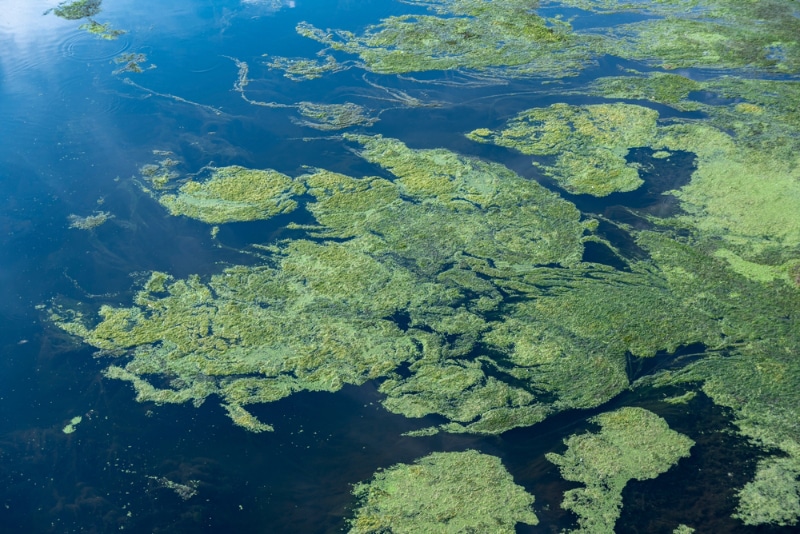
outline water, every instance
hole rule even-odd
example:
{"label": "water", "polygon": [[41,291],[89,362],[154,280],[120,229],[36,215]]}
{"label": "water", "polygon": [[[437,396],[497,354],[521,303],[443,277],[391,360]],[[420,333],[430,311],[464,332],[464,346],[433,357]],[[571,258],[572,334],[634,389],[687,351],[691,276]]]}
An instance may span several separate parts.
{"label": "water", "polygon": [[[480,127],[496,128],[520,110],[559,102],[594,103],[600,98],[559,93],[535,79],[480,86],[424,84],[423,80],[463,81],[454,73],[427,73],[414,81],[351,69],[299,84],[264,66],[262,55],[312,57],[321,47],[295,33],[296,23],[309,20],[320,28],[360,28],[393,14],[426,12],[422,7],[380,0],[294,0],[281,3],[227,0],[105,0],[99,20],[128,33],[108,42],[77,28],[79,23],[43,14],[54,2],[1,0],[0,15],[0,417],[0,529],[4,532],[343,532],[354,507],[351,486],[398,462],[409,463],[432,452],[474,449],[500,456],[517,483],[535,495],[539,527],[518,526],[518,532],[554,532],[574,526],[575,517],[559,508],[562,492],[572,487],[542,455],[563,450],[562,439],[587,429],[586,417],[624,405],[642,405],[665,417],[673,428],[698,442],[691,459],[661,478],[628,484],[617,532],[671,532],[680,522],[695,526],[698,532],[780,532],[789,528],[748,527],[730,518],[735,506],[733,489],[751,480],[761,452],[722,430],[731,429],[733,416],[702,395],[679,409],[660,402],[662,390],[627,393],[593,410],[569,410],[531,428],[515,429],[495,437],[441,434],[422,438],[402,437],[401,433],[444,422],[438,415],[414,421],[383,409],[377,382],[345,387],[335,394],[303,392],[274,403],[252,407],[253,414],[277,427],[275,433],[253,434],[234,426],[218,403],[155,406],[136,402],[130,385],[101,376],[107,362],[47,321],[47,309],[55,302],[130,305],[136,285],[155,269],[180,277],[217,274],[224,266],[259,263],[246,247],[253,242],[272,243],[295,234],[281,228],[287,220],[224,225],[214,241],[206,224],[169,215],[140,188],[139,168],[154,161],[153,150],[171,151],[185,174],[209,164],[272,168],[296,177],[309,165],[357,176],[388,174],[354,155],[344,142],[291,121],[300,117],[295,108],[265,108],[247,103],[235,89],[238,59],[250,65],[248,99],[279,103],[352,101],[380,112],[380,121],[366,131],[400,139],[413,148],[439,147],[500,162],[560,193],[586,213],[603,215],[599,233],[631,258],[645,255],[616,224],[634,224],[632,210],[663,218],[679,212],[673,198],[661,194],[686,184],[696,162],[687,152],[660,163],[645,149],[630,153],[629,160],[652,165],[644,189],[600,199],[566,193],[530,165],[530,156],[468,141],[462,134]],[[616,74],[624,61],[606,58],[564,84],[574,88],[601,74]],[[86,216],[102,210],[114,216],[91,232],[68,228],[68,215]],[[121,66],[113,60],[125,53],[145,53],[144,73],[112,73]],[[624,267],[606,246],[592,243],[583,260]],[[184,500],[161,480],[199,481],[197,496]],[[399,101],[404,94],[441,103],[436,107],[408,108]],[[77,415],[84,417],[73,434],[61,429]],[[675,499],[676,486],[692,490]],[[555,7],[546,12],[579,13]]]}

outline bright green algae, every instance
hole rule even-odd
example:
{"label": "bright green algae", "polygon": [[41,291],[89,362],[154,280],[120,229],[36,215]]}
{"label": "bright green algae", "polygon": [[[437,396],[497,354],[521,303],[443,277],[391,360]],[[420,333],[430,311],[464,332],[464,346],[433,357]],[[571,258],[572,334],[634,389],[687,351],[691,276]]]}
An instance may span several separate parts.
{"label": "bright green algae", "polygon": [[552,177],[566,190],[572,193],[589,194],[600,197],[616,192],[625,192],[635,190],[643,183],[635,165],[627,163],[625,159],[630,148],[650,145],[654,141],[658,113],[647,108],[620,103],[588,106],[571,106],[564,104],[556,104],[547,108],[537,108],[522,112],[509,122],[506,128],[500,132],[493,132],[487,129],[476,130],[467,135],[470,139],[481,142],[490,142],[515,149],[523,153],[539,156],[555,156],[554,164],[540,164],[545,172]]}
{"label": "bright green algae", "polygon": [[350,533],[361,534],[382,532],[409,533],[437,532],[448,533],[473,532],[514,533],[517,522],[536,526],[538,519],[531,509],[534,498],[515,483],[498,458],[471,450],[461,452],[433,453],[410,464],[398,464],[378,473],[369,482],[356,485],[352,493],[360,500],[354,517],[350,522]]}
{"label": "bright green algae", "polygon": [[77,0],[70,2],[61,2],[54,8],[47,10],[45,14],[52,12],[59,17],[68,20],[75,20],[88,19],[88,22],[81,25],[79,29],[84,30],[103,39],[110,40],[114,40],[126,32],[122,30],[118,30],[112,29],[108,23],[102,24],[94,20],[93,17],[101,12],[101,8],[102,0]]}
{"label": "bright green algae", "polygon": [[565,491],[562,507],[575,513],[578,517],[579,528],[572,531],[596,534],[613,533],[622,505],[622,491],[628,481],[652,479],[665,472],[682,458],[689,456],[689,450],[695,444],[692,440],[670,429],[666,421],[649,411],[639,408],[626,407],[616,411],[604,413],[590,420],[600,426],[600,432],[572,436],[564,441],[568,449],[562,454],[549,453],[546,458],[558,466],[564,479],[581,483],[585,486]]}
{"label": "bright green algae", "polygon": [[272,170],[255,170],[237,166],[214,169],[210,178],[204,181],[189,181],[180,186],[177,194],[161,194],[157,199],[173,215],[181,215],[197,219],[207,223],[214,224],[242,221],[263,220],[279,214],[292,212],[297,206],[297,202],[291,197],[302,194],[304,190],[303,186],[285,175]]}
{"label": "bright green algae", "polygon": [[78,20],[84,18],[90,18],[100,13],[102,0],[75,0],[71,2],[61,2],[52,10],[55,15],[66,20]]}
{"label": "bright green algae", "polygon": [[[470,355],[487,325],[487,313],[497,309],[504,297],[487,276],[497,277],[504,286],[541,265],[579,263],[582,251],[581,237],[586,229],[573,205],[503,167],[463,157],[444,150],[411,150],[394,139],[355,136],[365,158],[392,171],[396,181],[370,177],[357,179],[319,169],[290,183],[304,184],[315,201],[305,205],[321,225],[306,228],[317,238],[347,239],[343,242],[297,240],[271,248],[270,266],[231,268],[205,282],[196,277],[175,281],[159,273],[138,293],[133,308],[102,307],[98,324],[88,329],[78,317],[63,313],[57,321],[101,350],[131,354],[134,358],[123,366],[111,366],[108,375],[132,381],[140,400],[199,403],[212,393],[220,396],[236,422],[254,430],[267,429],[244,412],[243,405],[277,400],[298,390],[337,391],[344,383],[359,384],[369,379],[394,376],[395,369],[411,362],[414,373],[405,381],[393,378],[384,384],[387,408],[414,416],[437,412],[476,431],[498,432],[521,424],[505,412],[518,408],[539,411],[530,392],[488,375]],[[454,367],[464,369],[464,377],[452,381],[445,395],[465,405],[461,410],[428,400],[429,391],[409,392],[410,384],[421,381]],[[170,388],[156,388],[147,379],[154,374],[171,379]],[[402,313],[409,318],[405,328],[392,318]],[[498,421],[481,429],[486,413]],[[410,409],[408,402],[427,405],[426,409]],[[502,423],[493,412],[503,411]]]}
{"label": "bright green algae", "polygon": [[[568,24],[556,19],[546,19],[533,12],[531,3],[523,0],[506,0],[500,3],[484,0],[436,0],[410,3],[428,7],[435,15],[407,15],[390,17],[358,34],[344,30],[323,30],[303,22],[296,28],[299,34],[324,44],[329,50],[356,55],[365,69],[378,73],[403,73],[436,70],[469,69],[484,71],[502,67],[505,73],[513,72],[519,75],[548,75],[561,76],[577,72],[589,58],[589,39],[577,40],[570,33]],[[293,79],[312,79],[335,65],[330,59],[325,62],[273,58],[269,65],[283,70]]]}
{"label": "bright green algae", "polygon": [[[795,251],[800,245],[800,169],[794,132],[800,123],[796,112],[786,108],[781,95],[791,99],[800,96],[797,82],[740,82],[724,79],[694,86],[723,91],[726,96],[749,96],[758,103],[741,102],[723,108],[699,104],[695,106],[711,114],[708,124],[674,120],[672,124],[659,124],[657,112],[642,106],[624,103],[583,106],[555,105],[523,111],[497,131],[478,129],[468,134],[468,138],[481,142],[490,142],[536,156],[558,155],[554,164],[536,162],[567,191],[602,196],[611,192],[628,190],[641,183],[635,168],[626,164],[624,156],[631,147],[646,147],[666,152],[682,151],[695,153],[697,167],[688,184],[671,193],[678,198],[685,213],[675,218],[691,225],[704,241],[716,240],[717,256],[726,260],[740,274],[762,280],[782,279],[789,282],[798,263]],[[609,78],[594,84],[597,91],[609,90],[616,96],[672,100],[675,96],[664,96],[662,86],[692,87],[661,75],[635,78]],[[759,87],[768,94],[778,93],[763,104],[754,95]],[[600,152],[607,154],[603,159],[595,156]],[[626,174],[636,181],[626,183]],[[678,95],[686,94],[686,89],[679,89]]]}
{"label": "bright green algae", "polygon": [[795,0],[670,0],[659,2],[632,2],[609,0],[559,0],[559,4],[571,5],[591,11],[612,12],[632,11],[663,17],[618,26],[596,33],[605,35],[605,44],[596,49],[621,57],[646,61],[668,69],[699,67],[715,69],[734,69],[741,68],[796,73],[800,67],[800,45],[796,37],[800,32],[800,19],[796,16],[797,6]]}

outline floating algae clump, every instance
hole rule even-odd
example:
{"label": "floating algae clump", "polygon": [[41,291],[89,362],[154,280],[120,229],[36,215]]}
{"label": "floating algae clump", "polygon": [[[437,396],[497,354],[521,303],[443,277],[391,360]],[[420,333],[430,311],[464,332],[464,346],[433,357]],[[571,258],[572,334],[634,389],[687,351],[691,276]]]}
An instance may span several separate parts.
{"label": "floating algae clump", "polygon": [[714,352],[678,371],[663,372],[651,381],[656,385],[702,384],[702,389],[715,403],[732,409],[739,433],[770,455],[759,463],[755,479],[740,491],[738,517],[748,524],[794,524],[798,519],[800,484],[795,474],[800,471],[800,362],[796,357],[800,348],[800,292],[786,284],[760,282],[738,275],[724,263],[687,246],[650,232],[639,235],[639,243],[646,247],[668,277],[671,287],[701,314],[716,320],[724,337],[719,345],[724,351]]}
{"label": "floating algae clump", "polygon": [[71,2],[62,2],[56,7],[52,9],[53,13],[57,16],[69,20],[77,20],[92,17],[100,13],[102,0],[76,0]]}
{"label": "floating algae clump", "polygon": [[88,22],[81,25],[79,29],[84,30],[103,39],[109,40],[113,40],[126,32],[122,30],[111,29],[108,23],[101,24],[91,18],[100,13],[102,0],[77,0],[72,2],[62,2],[56,7],[45,11],[45,14],[52,12],[59,17],[68,20],[78,20],[86,18]]}
{"label": "floating algae clump", "polygon": [[123,30],[112,29],[108,23],[102,24],[92,20],[91,22],[83,24],[78,29],[84,30],[103,39],[109,40],[113,40],[126,32]]}
{"label": "floating algae clump", "polygon": [[616,192],[632,191],[643,183],[634,164],[627,163],[625,158],[631,148],[648,146],[653,143],[656,132],[657,112],[644,107],[625,104],[607,104],[584,106],[572,106],[564,104],[556,104],[546,108],[535,108],[522,112],[508,122],[507,127],[497,133],[486,129],[475,130],[467,135],[470,139],[481,142],[488,142],[515,149],[523,153],[539,156],[555,156],[554,164],[538,164],[567,191],[578,194],[589,194],[600,197]]}
{"label": "floating algae clump", "polygon": [[340,104],[323,104],[308,102],[299,102],[298,111],[307,119],[297,122],[301,125],[321,130],[339,130],[358,125],[368,127],[377,122],[378,118],[370,115],[364,107],[352,103]]}
{"label": "floating algae clump", "polygon": [[109,212],[101,211],[96,211],[92,215],[84,216],[79,216],[75,214],[68,215],[68,220],[70,223],[69,228],[85,230],[92,230],[100,226],[115,216]]}
{"label": "floating algae clump", "polygon": [[63,427],[62,432],[66,434],[71,434],[75,432],[78,424],[82,422],[82,416],[76,416],[71,419],[69,423]]}
{"label": "floating algae clump", "polygon": [[360,501],[354,518],[350,520],[350,532],[355,534],[383,532],[408,533],[436,532],[449,533],[474,532],[513,533],[517,523],[537,525],[539,520],[530,508],[535,498],[515,483],[498,458],[471,450],[461,452],[434,453],[411,464],[398,464],[376,474],[372,480],[355,486],[353,493]]}
{"label": "floating algae clump", "polygon": [[328,391],[380,377],[385,408],[414,418],[436,413],[448,419],[439,430],[496,434],[515,427],[533,424],[560,410],[599,406],[629,386],[625,362],[629,354],[645,357],[697,342],[719,346],[721,337],[715,315],[695,311],[697,303],[670,293],[670,278],[648,263],[631,263],[628,272],[581,261],[584,234],[589,228],[572,204],[502,166],[461,156],[446,150],[413,150],[395,139],[349,135],[345,139],[360,145],[360,156],[384,168],[393,178],[356,178],[319,169],[285,183],[303,185],[310,197],[305,206],[318,224],[289,226],[306,232],[317,241],[298,239],[264,249],[270,254],[263,266],[230,268],[204,282],[197,277],[174,281],[163,273],[154,273],[129,308],[102,307],[98,324],[89,327],[80,315],[56,310],[54,320],[89,343],[112,354],[128,354],[129,362],[110,366],[106,375],[132,382],[140,401],[199,403],[212,394],[220,397],[234,422],[256,432],[271,429],[243,408],[249,404],[271,402],[303,390]]}
{"label": "floating algae clump", "polygon": [[604,413],[589,420],[601,426],[600,432],[572,436],[564,441],[568,449],[562,454],[548,453],[545,457],[559,467],[562,476],[567,480],[582,483],[585,487],[565,491],[562,508],[573,511],[578,517],[579,528],[573,531],[597,534],[613,533],[622,505],[622,491],[628,481],[652,479],[665,472],[682,458],[689,456],[689,450],[695,444],[692,440],[670,429],[664,419],[642,408],[627,407],[616,411]]}
{"label": "floating algae clump", "polygon": [[[174,281],[162,273],[154,273],[129,308],[102,307],[99,323],[90,327],[75,313],[56,312],[54,320],[89,343],[111,353],[125,352],[133,358],[126,364],[110,366],[107,375],[132,382],[140,401],[200,403],[210,395],[220,396],[234,421],[252,430],[267,429],[243,409],[244,405],[277,400],[300,390],[337,391],[344,383],[359,384],[373,378],[391,378],[385,385],[387,408],[414,416],[437,412],[458,425],[453,430],[495,433],[541,419],[546,412],[527,389],[509,383],[510,377],[488,376],[480,363],[470,357],[488,326],[485,314],[495,311],[504,299],[498,285],[512,287],[539,265],[576,265],[581,259],[584,227],[574,206],[532,181],[527,181],[502,166],[460,156],[445,150],[412,150],[394,139],[350,136],[363,146],[361,155],[393,172],[395,181],[372,177],[354,178],[320,169],[286,184],[305,184],[314,200],[305,206],[320,224],[302,227],[322,242],[295,240],[272,248],[268,266],[230,268],[205,282],[196,277]],[[407,382],[396,380],[396,371],[404,363],[413,371]],[[156,387],[151,376],[168,378],[170,387]],[[462,370],[458,380],[440,381],[452,370]],[[438,397],[429,394],[449,385]]]}
{"label": "floating algae clump", "polygon": [[[380,24],[369,27],[360,35],[344,30],[323,30],[306,23],[298,25],[297,30],[300,35],[316,40],[333,50],[357,55],[367,70],[378,73],[403,73],[419,71],[461,69],[487,70],[497,67],[511,68],[518,75],[548,75],[561,76],[578,71],[589,55],[589,48],[571,37],[568,24],[558,20],[548,20],[532,12],[531,3],[523,0],[506,0],[498,3],[485,0],[435,0],[408,3],[426,6],[437,15],[405,15],[386,18]],[[315,76],[317,67],[313,62],[309,64],[310,74],[306,75],[297,69],[296,63],[274,59],[272,65],[287,71],[287,75],[310,78]]]}
{"label": "floating algae clump", "polygon": [[695,67],[718,69],[755,68],[771,71],[796,73],[800,67],[800,45],[796,38],[800,31],[800,20],[796,15],[796,2],[792,0],[741,1],[737,0],[671,0],[655,2],[639,2],[604,0],[565,0],[561,3],[596,12],[625,11],[665,17],[615,26],[605,32],[606,40],[597,49],[620,57],[647,61],[669,69]]}
{"label": "floating algae clump", "polygon": [[210,178],[204,182],[192,181],[184,183],[179,189],[177,194],[165,194],[158,197],[159,202],[168,209],[172,215],[181,215],[197,219],[210,224],[267,219],[279,214],[292,212],[297,206],[297,202],[291,197],[302,194],[304,190],[303,186],[289,177],[274,170],[255,170],[237,166],[214,169]]}

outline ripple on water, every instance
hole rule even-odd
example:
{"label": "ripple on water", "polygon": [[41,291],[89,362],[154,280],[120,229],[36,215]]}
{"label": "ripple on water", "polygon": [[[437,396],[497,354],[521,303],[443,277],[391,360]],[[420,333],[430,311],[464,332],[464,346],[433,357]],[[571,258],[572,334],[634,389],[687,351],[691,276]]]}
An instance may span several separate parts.
{"label": "ripple on water", "polygon": [[90,61],[109,60],[126,51],[131,47],[131,39],[124,34],[113,40],[105,40],[87,32],[87,31],[76,28],[75,30],[64,34],[58,45],[60,55],[71,60],[83,62]]}

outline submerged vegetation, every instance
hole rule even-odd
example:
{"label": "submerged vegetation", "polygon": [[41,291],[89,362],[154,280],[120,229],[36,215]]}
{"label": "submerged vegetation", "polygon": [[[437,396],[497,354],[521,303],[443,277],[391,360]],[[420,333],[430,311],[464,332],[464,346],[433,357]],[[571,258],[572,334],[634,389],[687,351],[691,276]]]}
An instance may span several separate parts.
{"label": "submerged vegetation", "polygon": [[69,228],[84,230],[93,230],[115,216],[109,212],[103,211],[96,211],[92,215],[84,216],[79,216],[74,214],[68,215],[68,220],[70,223]]}

